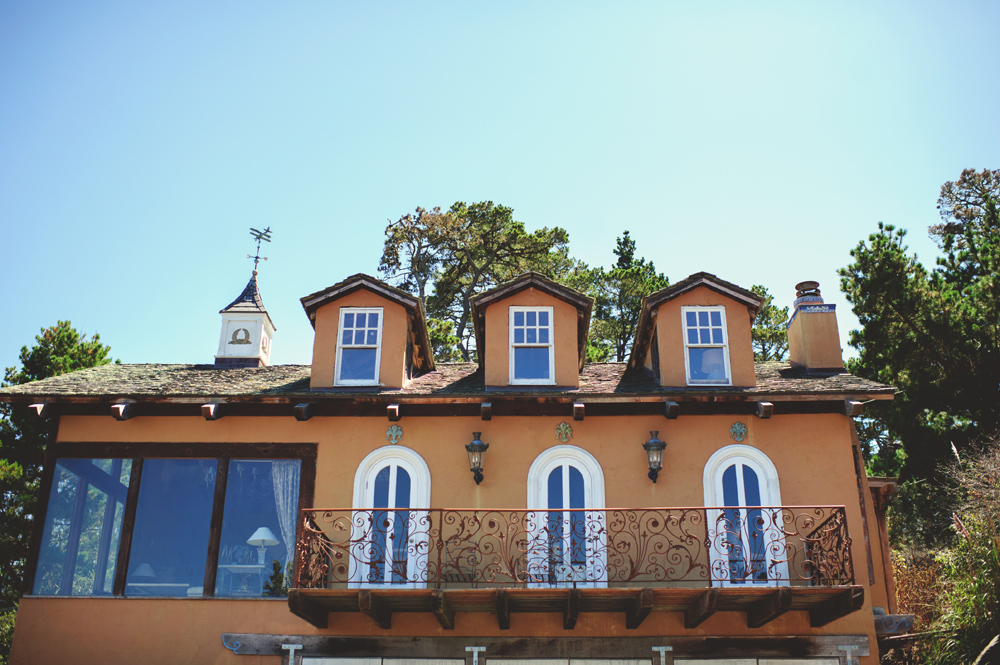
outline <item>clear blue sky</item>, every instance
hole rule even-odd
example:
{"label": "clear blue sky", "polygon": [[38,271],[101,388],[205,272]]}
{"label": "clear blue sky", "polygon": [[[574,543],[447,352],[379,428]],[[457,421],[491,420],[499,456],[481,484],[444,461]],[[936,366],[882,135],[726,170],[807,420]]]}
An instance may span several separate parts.
{"label": "clear blue sky", "polygon": [[67,2],[7,0],[0,4],[0,368],[15,364],[20,347],[60,318],[101,337],[124,362],[212,362],[219,336],[219,310],[239,294],[251,274],[249,226],[273,228],[260,278],[263,298],[277,326],[272,362],[309,363],[312,331],[297,299],[359,271],[376,274],[385,224],[414,208],[488,199],[510,206],[529,229],[559,225],[569,230],[571,254],[593,265],[611,265],[616,235],[629,228],[643,255],[675,281],[702,269],[747,287],[763,283],[787,306],[796,281],[818,279],[829,302],[837,302],[842,335],[856,323],[839,291],[836,270],[849,262],[849,251],[882,221],[910,229],[909,244],[929,264],[936,251],[926,236],[941,183],[956,179],[963,168],[1000,168],[999,3],[993,2],[563,2],[186,2]]}

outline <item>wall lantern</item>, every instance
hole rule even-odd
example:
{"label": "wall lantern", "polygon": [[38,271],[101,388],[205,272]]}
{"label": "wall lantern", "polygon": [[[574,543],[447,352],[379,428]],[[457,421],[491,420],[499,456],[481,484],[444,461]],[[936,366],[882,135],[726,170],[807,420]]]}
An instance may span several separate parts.
{"label": "wall lantern", "polygon": [[480,440],[481,432],[473,432],[473,441],[465,446],[469,458],[470,470],[474,475],[474,480],[478,486],[483,479],[483,455],[490,445]]}
{"label": "wall lantern", "polygon": [[667,445],[665,442],[658,439],[658,431],[650,431],[651,438],[643,444],[648,461],[649,470],[648,477],[656,484],[658,473],[662,468],[662,463],[663,453]]}

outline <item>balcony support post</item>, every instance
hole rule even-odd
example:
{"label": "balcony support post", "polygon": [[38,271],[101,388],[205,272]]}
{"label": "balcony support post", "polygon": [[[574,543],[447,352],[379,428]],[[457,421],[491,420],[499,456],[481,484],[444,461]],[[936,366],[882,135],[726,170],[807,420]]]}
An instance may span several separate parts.
{"label": "balcony support post", "polygon": [[719,589],[709,589],[695,600],[685,611],[685,628],[692,629],[696,627],[709,617],[716,612],[717,608],[719,593]]}
{"label": "balcony support post", "polygon": [[496,597],[495,601],[498,626],[500,630],[508,630],[510,627],[510,616],[508,599],[508,595],[506,589],[498,589],[496,592]]}
{"label": "balcony support post", "polygon": [[374,620],[379,627],[386,629],[391,629],[392,612],[382,603],[380,598],[371,591],[363,589],[359,591],[358,600],[360,612]]}
{"label": "balcony support post", "polygon": [[442,628],[446,630],[454,630],[454,611],[450,603],[442,590],[438,589],[433,589],[431,599],[432,611]]}
{"label": "balcony support post", "polygon": [[864,586],[856,585],[844,589],[843,593],[835,596],[821,605],[810,610],[810,623],[812,627],[821,627],[837,619],[861,608],[864,602]]}
{"label": "balcony support post", "polygon": [[632,629],[638,628],[651,611],[653,597],[652,590],[648,588],[642,588],[635,597],[631,606],[626,612],[626,629]]}
{"label": "balcony support post", "polygon": [[564,629],[571,630],[575,628],[581,608],[582,596],[581,592],[578,588],[573,588],[568,590],[567,603],[564,612]]}
{"label": "balcony support post", "polygon": [[758,628],[773,620],[790,609],[792,601],[791,587],[780,587],[774,592],[767,595],[758,601],[746,611],[747,624],[748,628]]}

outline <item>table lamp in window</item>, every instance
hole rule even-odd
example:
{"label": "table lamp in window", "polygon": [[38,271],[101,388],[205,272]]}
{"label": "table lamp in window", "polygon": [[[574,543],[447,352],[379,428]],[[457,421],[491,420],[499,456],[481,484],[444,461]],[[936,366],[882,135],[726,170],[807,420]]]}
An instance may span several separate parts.
{"label": "table lamp in window", "polygon": [[264,564],[265,548],[279,544],[278,540],[270,529],[264,525],[256,530],[250,538],[246,541],[248,545],[257,547],[259,553],[258,562],[259,566]]}

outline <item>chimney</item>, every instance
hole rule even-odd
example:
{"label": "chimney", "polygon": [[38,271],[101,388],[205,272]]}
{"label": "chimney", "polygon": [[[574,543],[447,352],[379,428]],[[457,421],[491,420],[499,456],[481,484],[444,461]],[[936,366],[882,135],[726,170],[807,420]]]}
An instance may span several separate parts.
{"label": "chimney", "polygon": [[787,326],[790,360],[793,367],[800,367],[812,371],[843,371],[844,366],[841,351],[839,334],[834,305],[823,303],[819,288],[819,283],[814,281],[805,281],[796,285],[797,297],[793,304],[794,310],[792,317]]}

